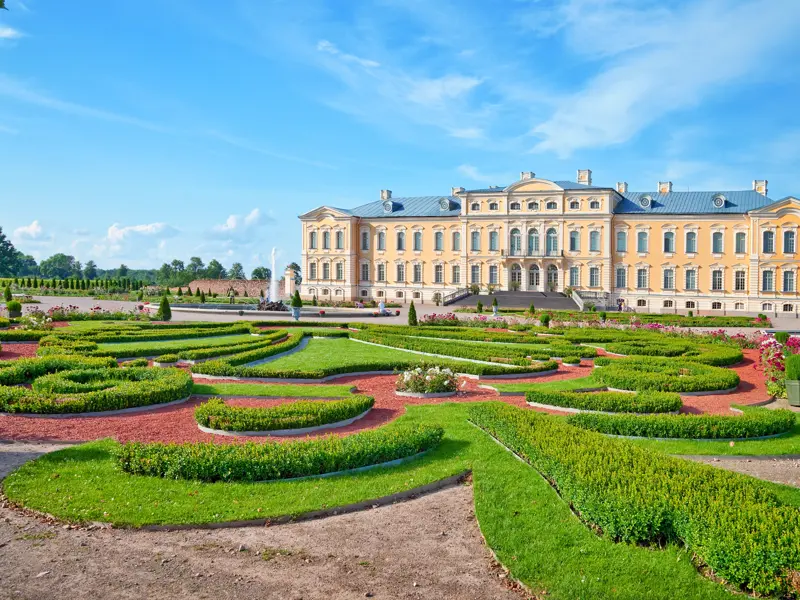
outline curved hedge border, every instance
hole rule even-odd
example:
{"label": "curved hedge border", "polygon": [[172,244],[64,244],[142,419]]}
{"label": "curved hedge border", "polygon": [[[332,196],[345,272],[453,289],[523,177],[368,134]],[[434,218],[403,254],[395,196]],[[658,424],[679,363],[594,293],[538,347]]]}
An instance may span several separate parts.
{"label": "curved hedge border", "polygon": [[788,410],[774,410],[750,407],[738,407],[745,413],[740,416],[727,416],[703,414],[659,415],[614,415],[590,413],[571,415],[567,420],[571,424],[584,429],[612,435],[669,439],[697,439],[720,440],[743,439],[775,435],[785,433],[795,427],[796,415]]}
{"label": "curved hedge border", "polygon": [[360,395],[340,400],[324,401],[300,401],[269,407],[245,407],[226,404],[221,398],[213,398],[195,408],[195,419],[199,425],[211,429],[235,432],[247,432],[301,429],[326,425],[354,418],[372,408],[374,404],[374,398]]}
{"label": "curved hedge border", "polygon": [[27,383],[39,377],[53,373],[77,369],[91,369],[114,368],[118,365],[112,358],[91,358],[76,356],[52,356],[38,359],[28,358],[9,361],[0,361],[0,386],[12,386]]}
{"label": "curved hedge border", "polygon": [[209,443],[177,444],[149,443],[127,443],[120,447],[117,458],[122,469],[129,474],[202,481],[239,481],[254,482],[320,475],[364,467],[413,456],[436,447],[443,437],[443,429],[437,426],[418,425],[384,427],[343,437],[331,435],[310,440],[274,443],[217,444]]}
{"label": "curved hedge border", "polygon": [[800,568],[800,510],[786,505],[762,482],[717,468],[672,457],[627,442],[580,429],[552,417],[498,403],[470,406],[470,420],[519,455],[556,487],[562,497],[584,521],[597,527],[610,539],[632,543],[679,542],[700,558],[719,576],[735,586],[743,586],[760,594],[781,593],[791,590],[791,578]]}
{"label": "curved hedge border", "polygon": [[635,393],[617,392],[554,392],[528,391],[525,395],[526,401],[553,406],[571,408],[580,410],[627,413],[667,413],[677,411],[681,408],[682,404],[679,394],[670,392],[644,391]]}
{"label": "curved hedge border", "polygon": [[634,358],[609,359],[602,357],[595,360],[595,365],[602,368],[595,369],[593,373],[595,380],[612,388],[636,391],[648,390],[680,392],[721,391],[737,387],[740,381],[739,375],[730,370],[681,359]]}
{"label": "curved hedge border", "polygon": [[67,414],[112,411],[172,402],[190,396],[192,387],[191,375],[179,369],[154,369],[133,367],[122,369],[117,368],[70,370],[41,376],[34,380],[30,390],[22,387],[0,387],[0,411],[11,413],[50,414]]}

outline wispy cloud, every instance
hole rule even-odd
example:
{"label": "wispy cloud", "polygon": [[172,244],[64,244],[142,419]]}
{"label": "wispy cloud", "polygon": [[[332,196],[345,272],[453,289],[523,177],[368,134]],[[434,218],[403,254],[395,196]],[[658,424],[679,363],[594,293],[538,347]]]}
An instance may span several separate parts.
{"label": "wispy cloud", "polygon": [[316,47],[318,51],[327,53],[337,57],[346,62],[352,62],[366,68],[375,68],[380,67],[380,63],[376,61],[362,58],[354,55],[341,52],[334,44],[327,40],[320,40]]}
{"label": "wispy cloud", "polygon": [[0,133],[2,133],[14,135],[19,133],[20,132],[16,129],[0,124]]}
{"label": "wispy cloud", "polygon": [[223,132],[216,130],[206,130],[201,133],[202,136],[245,150],[278,159],[326,169],[336,169],[336,167],[328,163],[304,158],[271,150],[263,146],[256,142]]}
{"label": "wispy cloud", "polygon": [[30,241],[40,239],[42,238],[44,234],[43,229],[38,220],[34,220],[32,223],[26,226],[17,227],[13,232],[12,237],[17,240],[25,240]]}
{"label": "wispy cloud", "polygon": [[467,164],[463,164],[458,166],[456,170],[462,175],[473,181],[494,185],[507,184],[510,180],[508,176],[494,174],[490,174],[482,172],[475,166]]}
{"label": "wispy cloud", "polygon": [[261,213],[260,209],[254,208],[252,211],[243,217],[232,213],[223,224],[217,225],[212,228],[213,232],[225,237],[242,234],[247,232],[267,222],[273,220]]}
{"label": "wispy cloud", "polygon": [[153,244],[162,242],[167,239],[175,237],[180,233],[178,229],[164,222],[156,222],[152,223],[126,226],[115,223],[109,227],[105,237],[93,246],[92,255],[99,258],[105,258],[135,254],[136,250],[145,244],[152,248]]}
{"label": "wispy cloud", "polygon": [[5,26],[0,26],[0,40],[7,39],[5,40],[17,39],[23,37],[23,33],[11,27]]}

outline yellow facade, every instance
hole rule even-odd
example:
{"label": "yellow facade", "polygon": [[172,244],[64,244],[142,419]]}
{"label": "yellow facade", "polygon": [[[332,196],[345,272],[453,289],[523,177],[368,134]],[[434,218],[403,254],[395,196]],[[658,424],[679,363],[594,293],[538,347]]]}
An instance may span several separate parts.
{"label": "yellow facade", "polygon": [[[716,311],[797,312],[800,300],[797,290],[797,230],[800,223],[800,201],[791,197],[774,203],[766,197],[766,181],[754,181],[753,190],[742,192],[675,193],[668,182],[660,182],[656,193],[628,193],[624,182],[613,188],[591,186],[591,171],[578,171],[578,182],[556,182],[535,178],[532,173],[523,173],[520,180],[507,187],[468,191],[455,187],[450,196],[393,199],[389,190],[382,191],[380,201],[350,210],[322,207],[301,216],[303,242],[301,295],[328,301],[376,300],[430,303],[469,287],[536,292],[573,292],[608,306],[655,312]],[[671,207],[690,207],[685,214],[673,212]]]}

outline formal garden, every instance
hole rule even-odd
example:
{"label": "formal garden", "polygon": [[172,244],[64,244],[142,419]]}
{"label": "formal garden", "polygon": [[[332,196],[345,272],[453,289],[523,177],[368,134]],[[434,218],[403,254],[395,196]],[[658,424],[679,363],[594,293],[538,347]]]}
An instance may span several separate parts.
{"label": "formal garden", "polygon": [[800,490],[688,460],[682,456],[788,456],[800,454],[800,414],[780,406],[793,404],[800,371],[800,339],[757,331],[731,336],[722,331],[699,333],[665,323],[546,317],[532,313],[500,317],[433,315],[407,326],[319,321],[159,322],[139,313],[80,313],[66,309],[0,322],[0,439],[85,441],[28,463],[4,479],[3,491],[10,504],[72,523],[105,523],[134,528],[244,522],[254,525],[334,511],[388,497],[400,499],[465,480],[472,484],[476,517],[487,544],[516,581],[551,598],[732,598],[742,594],[780,598],[800,595]]}

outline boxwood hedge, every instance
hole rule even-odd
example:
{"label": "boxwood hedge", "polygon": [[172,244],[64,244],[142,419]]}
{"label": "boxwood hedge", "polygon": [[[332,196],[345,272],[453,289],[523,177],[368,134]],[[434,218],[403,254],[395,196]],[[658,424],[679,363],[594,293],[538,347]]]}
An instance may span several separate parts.
{"label": "boxwood hedge", "polygon": [[309,428],[344,421],[355,417],[372,408],[374,404],[374,398],[360,395],[339,400],[325,401],[299,401],[268,407],[253,407],[228,405],[220,398],[213,398],[195,408],[195,418],[198,424],[208,428],[226,431],[267,431]]}
{"label": "boxwood hedge", "polygon": [[555,406],[572,408],[584,410],[629,413],[664,413],[677,411],[681,408],[682,404],[679,394],[670,392],[644,391],[635,393],[619,392],[559,392],[527,391],[526,396],[526,401]]}
{"label": "boxwood hedge", "polygon": [[772,435],[788,432],[795,424],[796,416],[793,412],[786,410],[774,410],[752,407],[739,407],[745,413],[740,416],[728,416],[704,414],[658,415],[612,415],[591,413],[572,415],[567,420],[572,424],[581,428],[613,435],[659,438],[703,439],[741,439]]}
{"label": "boxwood hedge", "polygon": [[584,521],[591,524],[612,540],[636,543],[676,542],[684,545],[719,576],[735,586],[740,586],[760,594],[788,592],[800,567],[800,513],[795,507],[784,505],[770,489],[757,480],[706,465],[668,456],[627,442],[580,429],[550,416],[497,403],[470,406],[471,421],[495,437],[529,463],[557,488],[562,497]]}
{"label": "boxwood hedge", "polygon": [[167,444],[159,443],[126,443],[119,448],[118,461],[124,471],[131,474],[211,482],[216,481],[265,481],[326,474],[378,464],[412,456],[436,447],[443,437],[443,429],[438,426],[425,425],[407,426],[391,425],[346,436],[331,435],[309,440],[275,443],[218,444],[208,443]]}
{"label": "boxwood hedge", "polygon": [[596,360],[595,364],[602,367],[593,371],[595,380],[612,388],[639,391],[645,390],[683,392],[690,392],[724,390],[737,387],[740,381],[738,374],[731,370],[680,359],[660,358],[630,358]]}
{"label": "boxwood hedge", "polygon": [[109,411],[165,403],[187,397],[191,394],[192,384],[191,375],[179,369],[154,369],[133,367],[122,369],[117,368],[68,370],[41,376],[34,380],[30,390],[23,387],[0,387],[0,410],[11,413],[25,413],[58,414]]}
{"label": "boxwood hedge", "polygon": [[111,358],[91,358],[76,356],[50,356],[45,358],[35,359],[21,359],[10,361],[0,361],[0,385],[9,386],[27,383],[41,376],[62,371],[78,369],[91,369],[114,368],[118,364]]}

